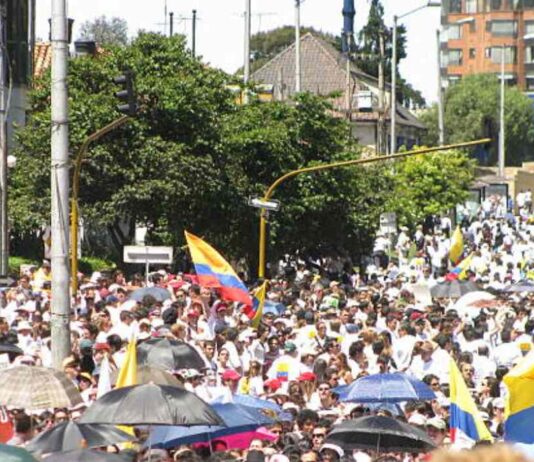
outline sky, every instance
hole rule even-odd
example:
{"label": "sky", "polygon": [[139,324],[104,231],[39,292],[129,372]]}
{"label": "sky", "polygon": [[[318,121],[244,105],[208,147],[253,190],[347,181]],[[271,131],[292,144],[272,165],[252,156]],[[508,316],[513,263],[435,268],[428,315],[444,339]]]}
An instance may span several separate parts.
{"label": "sky", "polygon": [[[243,41],[245,0],[67,0],[69,17],[75,20],[74,39],[78,38],[78,28],[85,21],[103,15],[110,17],[117,16],[127,20],[130,35],[134,35],[140,29],[163,32],[165,2],[169,11],[174,11],[176,33],[183,33],[191,40],[191,22],[179,17],[190,18],[192,9],[196,9],[199,20],[197,24],[197,52],[207,62],[228,72],[233,72],[243,64]],[[400,20],[408,29],[408,57],[400,63],[400,73],[431,102],[436,100],[437,86],[437,55],[436,32],[440,23],[440,9],[435,7],[422,9]],[[343,0],[303,0],[301,7],[301,26],[312,26],[323,31],[337,34],[341,33]],[[252,33],[269,30],[280,26],[294,23],[294,0],[252,0]],[[426,3],[426,0],[382,0],[385,10],[385,21],[389,27],[393,24],[393,15],[402,15]],[[51,15],[51,0],[39,0],[37,4],[36,23],[38,38],[48,38],[49,29],[48,20]],[[365,23],[369,8],[369,0],[356,0],[356,34]]]}

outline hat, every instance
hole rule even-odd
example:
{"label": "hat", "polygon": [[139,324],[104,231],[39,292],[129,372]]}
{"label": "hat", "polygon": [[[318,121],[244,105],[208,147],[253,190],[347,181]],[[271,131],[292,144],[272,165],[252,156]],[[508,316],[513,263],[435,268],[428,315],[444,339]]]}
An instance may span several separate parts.
{"label": "hat", "polygon": [[86,372],[81,372],[83,373],[80,373],[78,377],[79,377],[80,380],[84,379],[92,383],[92,378],[91,374],[90,374]]}
{"label": "hat", "polygon": [[93,341],[89,339],[82,339],[79,344],[80,349],[83,349],[92,348],[93,344]]}
{"label": "hat", "polygon": [[50,268],[51,266],[50,262],[47,260],[43,260],[42,265],[42,267],[46,267]]}
{"label": "hat", "polygon": [[505,409],[505,404],[503,399],[501,398],[494,398],[492,402],[492,406],[495,408],[501,409]]}
{"label": "hat", "polygon": [[331,283],[330,281],[329,288],[331,288],[339,286],[339,282],[335,281],[332,281]]}
{"label": "hat", "polygon": [[110,351],[111,349],[108,343],[100,342],[102,343],[98,343],[94,344],[93,349],[96,351]]}
{"label": "hat", "polygon": [[26,321],[22,321],[18,323],[17,327],[17,331],[28,330],[32,330],[32,328],[30,324]]}
{"label": "hat", "polygon": [[227,369],[229,370],[224,371],[222,375],[222,380],[238,380],[242,377],[236,371],[232,369]]}
{"label": "hat", "polygon": [[426,426],[431,426],[441,431],[445,431],[446,429],[446,424],[444,420],[438,417],[432,417],[426,421]]}
{"label": "hat", "polygon": [[421,312],[415,311],[413,311],[410,315],[410,321],[415,321],[419,319],[424,318],[424,316]]}
{"label": "hat", "polygon": [[281,386],[281,381],[278,379],[269,379],[264,382],[264,386],[270,389],[270,390],[274,392],[280,388]]}
{"label": "hat", "polygon": [[344,457],[344,453],[343,449],[339,446],[334,444],[328,443],[326,443],[322,445],[320,449],[320,452],[324,452],[322,451],[328,449],[332,450],[337,453],[340,458]]}
{"label": "hat", "polygon": [[297,350],[295,343],[288,341],[284,343],[284,350],[287,352],[293,352]]}
{"label": "hat", "polygon": [[427,419],[423,415],[418,413],[414,413],[408,420],[409,424],[418,426],[422,426],[426,425],[427,421]]}
{"label": "hat", "polygon": [[197,310],[193,309],[189,309],[187,313],[188,318],[189,317],[193,317],[198,318],[199,316],[199,314]]}
{"label": "hat", "polygon": [[315,381],[316,379],[316,375],[312,372],[302,372],[297,379],[297,381],[301,382],[310,381]]}

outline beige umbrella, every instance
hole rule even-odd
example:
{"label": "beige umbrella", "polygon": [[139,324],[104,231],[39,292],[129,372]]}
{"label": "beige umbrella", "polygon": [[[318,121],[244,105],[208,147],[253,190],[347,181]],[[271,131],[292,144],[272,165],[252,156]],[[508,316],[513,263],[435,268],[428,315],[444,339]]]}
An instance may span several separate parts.
{"label": "beige umbrella", "polygon": [[50,368],[23,365],[0,371],[0,405],[29,409],[37,409],[71,407],[83,402],[79,392],[73,383],[63,372]]}

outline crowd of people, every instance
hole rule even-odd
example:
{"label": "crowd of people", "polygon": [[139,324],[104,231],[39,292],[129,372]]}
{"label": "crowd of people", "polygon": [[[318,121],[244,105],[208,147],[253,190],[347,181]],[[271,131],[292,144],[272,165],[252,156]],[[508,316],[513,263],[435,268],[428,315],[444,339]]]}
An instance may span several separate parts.
{"label": "crowd of people", "polygon": [[[476,306],[459,306],[455,298],[430,296],[432,288],[446,279],[452,268],[449,259],[453,229],[447,218],[411,230],[403,226],[395,239],[378,233],[374,254],[366,265],[356,268],[350,260],[332,257],[308,262],[298,258],[282,261],[268,286],[266,310],[258,327],[251,327],[251,320],[238,304],[218,298],[217,291],[199,286],[193,274],[173,274],[162,269],[151,275],[149,285],[167,290],[170,296],[162,302],[148,295],[139,302],[130,298],[131,293],[145,284],[141,276],[128,277],[118,269],[111,274],[95,274],[81,281],[79,296],[73,302],[71,327],[72,355],[63,362],[63,370],[80,390],[84,403],[72,409],[49,409],[36,412],[9,408],[15,431],[7,443],[22,446],[38,433],[66,420],[77,420],[96,398],[102,360],[106,356],[114,368],[121,369],[129,340],[141,342],[156,336],[184,341],[195,347],[205,360],[205,368],[170,370],[187,388],[209,403],[222,398],[230,400],[237,393],[272,400],[283,410],[283,416],[268,429],[269,439],[253,439],[246,450],[230,448],[221,443],[210,448],[211,460],[259,462],[337,462],[341,460],[428,460],[428,455],[391,453],[383,456],[363,451],[350,451],[326,441],[333,426],[344,420],[374,414],[393,416],[425,431],[438,448],[449,446],[449,358],[453,357],[495,441],[502,440],[506,391],[502,377],[531,350],[534,321],[531,292],[506,292],[513,284],[534,278],[534,223],[513,216],[496,218],[483,212],[478,217],[461,222],[465,257],[470,257],[463,276],[494,295]],[[45,261],[41,267],[22,274],[14,286],[1,291],[0,341],[18,345],[25,354],[5,358],[2,366],[23,365],[52,366],[50,347],[50,265]],[[339,400],[339,388],[367,375],[403,371],[425,382],[437,395],[434,401],[408,401],[398,408]],[[151,461],[198,461],[205,453],[191,445],[153,451]],[[138,450],[137,460],[147,460],[144,450]]]}

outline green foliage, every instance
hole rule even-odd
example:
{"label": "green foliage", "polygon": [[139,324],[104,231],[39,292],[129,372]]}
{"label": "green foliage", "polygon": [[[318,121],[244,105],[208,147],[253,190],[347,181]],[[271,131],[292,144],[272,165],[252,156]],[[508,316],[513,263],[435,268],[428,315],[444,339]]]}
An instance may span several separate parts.
{"label": "green foliage", "polygon": [[125,46],[128,42],[128,27],[127,22],[123,19],[118,17],[114,17],[110,19],[103,15],[91,21],[87,21],[82,24],[80,30],[80,39],[85,40],[90,40],[95,41],[98,45],[106,47],[111,46]]}
{"label": "green foliage", "polygon": [[[227,255],[256,257],[258,222],[257,212],[246,205],[249,195],[262,194],[270,183],[288,171],[308,165],[357,157],[359,153],[353,141],[346,121],[331,116],[330,106],[325,100],[309,95],[301,95],[296,104],[264,103],[236,106],[226,84],[231,78],[191,57],[181,36],[167,38],[154,34],[141,34],[129,46],[112,48],[94,58],[78,58],[71,61],[69,70],[71,151],[75,154],[87,136],[116,118],[113,78],[125,66],[133,70],[140,101],[138,117],[91,145],[82,170],[80,200],[81,214],[92,235],[97,229],[109,231],[119,257],[123,245],[131,243],[136,223],[148,226],[148,240],[150,244],[182,245],[184,228],[204,237]],[[274,195],[283,202],[282,212],[272,215],[269,255],[273,257],[297,249],[319,249],[331,246],[351,251],[363,251],[367,248],[388,193],[389,183],[381,168],[348,168],[319,174],[299,176],[282,185]],[[48,73],[36,85],[30,96],[30,114],[27,125],[18,131],[17,167],[10,177],[10,212],[14,233],[21,235],[49,222],[50,170],[50,77]]]}
{"label": "green foliage", "polygon": [[390,178],[394,185],[394,193],[390,198],[388,205],[388,210],[397,213],[399,223],[412,226],[420,223],[429,215],[436,215],[445,212],[467,198],[469,186],[474,177],[474,162],[464,153],[460,151],[450,151],[442,153],[429,154],[407,158],[396,163],[391,171]]}
{"label": "green foliage", "polygon": [[8,262],[9,274],[16,274],[16,275],[20,274],[20,267],[23,265],[32,265],[39,266],[41,263],[35,260],[23,257],[15,256],[10,256]]}
{"label": "green foliage", "polygon": [[[499,123],[500,86],[496,76],[488,74],[480,74],[465,77],[458,83],[448,88],[444,100],[444,116],[446,141],[452,143],[474,140],[490,136],[493,140],[490,152],[489,162],[494,165],[497,159]],[[505,126],[506,136],[505,140],[506,160],[507,165],[519,165],[524,161],[533,158],[532,153],[534,146],[534,110],[530,99],[514,87],[507,87],[505,91]],[[436,143],[438,138],[437,121],[437,108],[433,108],[420,119],[429,127],[425,142],[431,145]]]}
{"label": "green foliage", "polygon": [[81,257],[78,262],[78,268],[80,272],[90,275],[92,273],[97,271],[99,272],[111,270],[115,269],[116,267],[115,263],[108,260],[103,259],[95,257]]}

